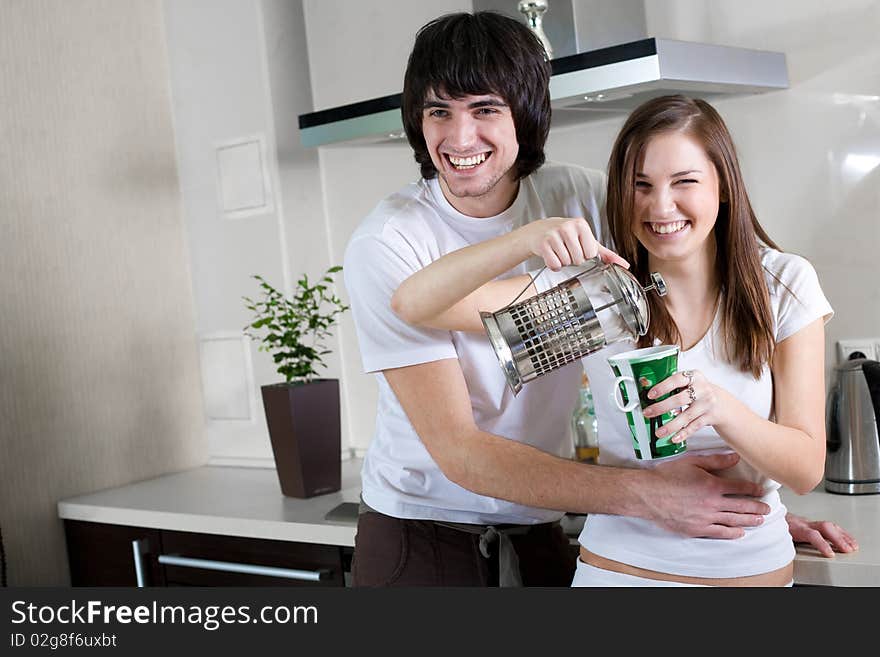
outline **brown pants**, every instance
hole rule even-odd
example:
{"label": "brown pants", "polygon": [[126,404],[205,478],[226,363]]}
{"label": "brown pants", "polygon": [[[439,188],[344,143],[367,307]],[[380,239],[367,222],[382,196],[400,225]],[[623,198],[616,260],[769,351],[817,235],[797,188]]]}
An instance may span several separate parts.
{"label": "brown pants", "polygon": [[[440,525],[431,521],[398,519],[376,512],[369,512],[359,515],[352,568],[352,586],[468,586],[489,587],[498,585],[498,543],[492,545],[489,559],[480,553],[478,535]],[[527,533],[510,537],[518,557],[523,586],[570,586],[576,566],[576,554],[558,523],[546,523],[533,526]]]}

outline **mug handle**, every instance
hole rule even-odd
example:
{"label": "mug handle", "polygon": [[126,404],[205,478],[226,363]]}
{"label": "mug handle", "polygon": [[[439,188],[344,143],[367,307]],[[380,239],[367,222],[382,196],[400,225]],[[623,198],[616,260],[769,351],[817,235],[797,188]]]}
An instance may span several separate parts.
{"label": "mug handle", "polygon": [[622,398],[618,396],[620,388],[620,383],[627,381],[632,382],[635,386],[635,381],[633,377],[625,375],[622,375],[615,378],[612,393],[612,398],[614,403],[619,410],[623,412],[630,412],[640,405],[640,401],[637,394],[632,396],[628,404],[624,405]]}

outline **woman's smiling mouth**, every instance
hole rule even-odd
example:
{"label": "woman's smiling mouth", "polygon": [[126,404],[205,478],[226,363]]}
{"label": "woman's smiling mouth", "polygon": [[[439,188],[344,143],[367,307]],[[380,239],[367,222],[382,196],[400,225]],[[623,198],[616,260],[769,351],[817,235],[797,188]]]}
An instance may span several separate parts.
{"label": "woman's smiling mouth", "polygon": [[679,221],[667,222],[644,222],[649,226],[652,233],[656,235],[670,235],[678,233],[684,230],[690,223],[688,220],[680,220]]}

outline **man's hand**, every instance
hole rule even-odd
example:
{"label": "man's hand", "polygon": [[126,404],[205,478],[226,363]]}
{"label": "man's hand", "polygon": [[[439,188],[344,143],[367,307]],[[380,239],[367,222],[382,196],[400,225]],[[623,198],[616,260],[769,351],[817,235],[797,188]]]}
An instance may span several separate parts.
{"label": "man's hand", "polygon": [[583,265],[587,260],[598,256],[604,263],[614,263],[629,269],[629,263],[620,256],[602,245],[596,240],[588,223],[584,218],[565,218],[551,217],[540,220],[532,221],[521,229],[529,233],[528,246],[533,255],[541,257],[549,269],[555,272],[566,266]]}
{"label": "man's hand", "polygon": [[841,527],[830,521],[812,521],[788,512],[786,518],[793,541],[797,543],[806,543],[812,545],[825,557],[830,558],[834,556],[834,551],[846,553],[858,550],[858,545],[855,539]]}
{"label": "man's hand", "polygon": [[702,456],[687,456],[656,467],[650,473],[658,478],[654,485],[644,490],[642,499],[649,512],[648,518],[668,530],[691,537],[734,539],[744,536],[744,527],[759,526],[770,509],[768,505],[754,498],[760,497],[763,493],[762,487],[752,482],[719,477],[711,472],[730,468],[739,461],[739,456],[733,453]]}

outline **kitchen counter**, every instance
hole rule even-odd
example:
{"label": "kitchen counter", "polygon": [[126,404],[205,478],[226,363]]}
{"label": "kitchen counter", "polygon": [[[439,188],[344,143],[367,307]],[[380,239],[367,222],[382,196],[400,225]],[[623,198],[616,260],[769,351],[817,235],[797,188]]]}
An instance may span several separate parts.
{"label": "kitchen counter", "polygon": [[[207,466],[60,501],[57,510],[62,519],[232,536],[345,546],[354,546],[355,520],[352,515],[329,521],[325,516],[345,502],[357,503],[359,498],[361,459],[343,461],[341,491],[304,500],[282,496],[274,469]],[[804,497],[783,490],[783,499],[790,511],[814,520],[831,520],[847,529],[859,542],[860,550],[851,554],[838,554],[832,559],[823,558],[813,548],[798,546],[793,580],[799,584],[841,586],[880,586],[880,495],[855,496],[833,495],[817,489]]]}
{"label": "kitchen counter", "polygon": [[361,460],[343,461],[341,491],[306,499],[289,498],[282,495],[275,470],[262,468],[207,466],[63,500],[58,503],[58,515],[63,519],[212,534],[354,547],[355,519],[335,521],[325,519],[326,514],[344,502],[359,501]]}

